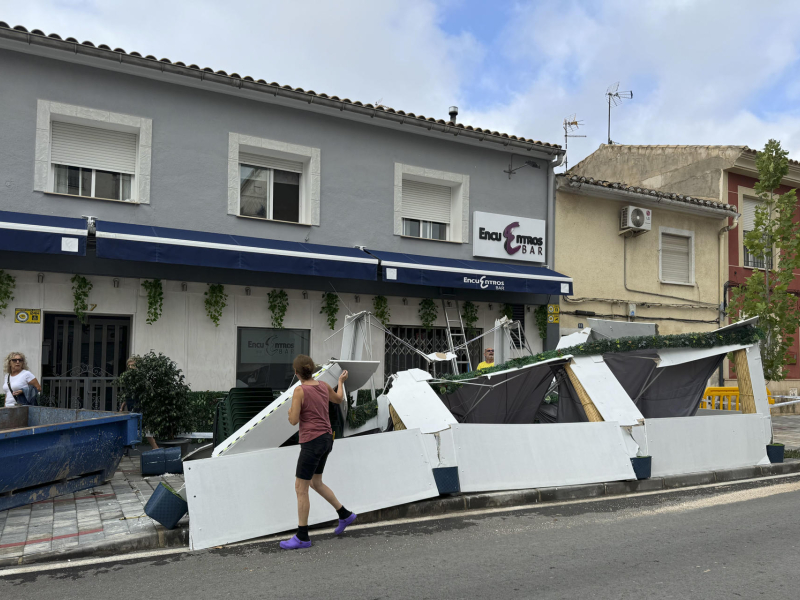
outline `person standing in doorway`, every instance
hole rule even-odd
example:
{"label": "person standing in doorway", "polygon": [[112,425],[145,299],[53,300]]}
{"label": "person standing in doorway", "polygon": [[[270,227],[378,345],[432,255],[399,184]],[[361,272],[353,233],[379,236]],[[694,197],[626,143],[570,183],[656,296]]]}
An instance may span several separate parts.
{"label": "person standing in doorway", "polygon": [[[138,398],[132,398],[124,401],[120,407],[120,411],[123,412],[127,411],[129,412],[142,414],[141,404]],[[153,435],[146,431],[143,435],[153,450],[160,449]],[[129,369],[136,369],[136,356],[132,356],[127,359],[126,368]]]}
{"label": "person standing in doorway", "polygon": [[3,390],[5,393],[5,407],[12,407],[18,404],[27,404],[25,389],[29,386],[34,387],[37,391],[41,393],[42,389],[40,384],[35,377],[28,369],[26,358],[24,354],[17,352],[13,352],[8,355],[4,364],[5,379],[3,385]]}
{"label": "person standing in doorway", "polygon": [[288,416],[289,422],[293,425],[299,424],[299,438],[301,449],[297,464],[295,487],[298,505],[298,531],[291,539],[280,542],[280,547],[284,549],[309,548],[311,544],[308,532],[308,517],[310,508],[309,487],[325,499],[338,512],[339,522],[335,530],[336,535],[341,535],[347,526],[354,522],[357,515],[344,507],[330,488],[323,483],[322,476],[327,459],[333,447],[333,438],[329,415],[329,401],[339,405],[344,397],[344,383],[348,376],[347,370],[341,372],[338,382],[338,387],[335,393],[328,383],[315,381],[312,377],[315,369],[314,361],[306,355],[298,355],[293,362],[294,371],[300,382],[293,392],[292,401]]}
{"label": "person standing in doorway", "polygon": [[487,369],[494,366],[494,352],[493,348],[487,348],[484,352],[484,361],[477,366],[477,370]]}

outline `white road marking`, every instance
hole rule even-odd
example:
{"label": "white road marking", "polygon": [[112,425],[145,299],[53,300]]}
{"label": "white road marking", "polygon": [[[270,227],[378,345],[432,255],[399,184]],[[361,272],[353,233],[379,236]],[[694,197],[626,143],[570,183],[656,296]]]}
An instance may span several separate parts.
{"label": "white road marking", "polygon": [[[679,504],[644,508],[639,510],[636,516],[681,512],[725,504],[729,504],[761,498],[779,494],[800,491],[800,473],[758,478],[647,492],[555,502],[537,503],[523,505],[453,512],[449,514],[391,520],[350,526],[347,531],[355,531],[449,519],[479,516],[541,508],[548,508],[662,494],[681,493],[692,490],[725,487],[778,479],[798,479],[798,480],[771,486],[728,492],[718,495],[685,501]],[[30,573],[124,562],[180,554],[189,554],[193,552],[185,547],[152,550],[122,555],[52,562],[12,568],[0,569],[0,578]],[[232,548],[277,541],[287,538],[285,534],[264,537],[226,545],[219,548]],[[315,535],[323,535],[333,533],[333,528],[312,530]]]}

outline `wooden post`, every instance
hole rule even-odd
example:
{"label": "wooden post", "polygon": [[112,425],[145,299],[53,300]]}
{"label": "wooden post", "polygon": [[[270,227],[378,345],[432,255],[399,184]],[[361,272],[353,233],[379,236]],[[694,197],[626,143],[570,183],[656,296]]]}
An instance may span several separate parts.
{"label": "wooden post", "polygon": [[739,405],[742,413],[749,414],[753,414],[757,412],[755,402],[753,389],[749,367],[747,359],[747,351],[743,349],[733,352],[739,391]]}
{"label": "wooden post", "polygon": [[573,371],[571,365],[567,364],[565,369],[583,407],[587,417],[590,422],[601,422],[605,420],[602,417],[586,391]]}
{"label": "wooden post", "polygon": [[391,404],[389,406],[390,415],[393,423],[394,430],[403,430],[407,429],[397,413]]}

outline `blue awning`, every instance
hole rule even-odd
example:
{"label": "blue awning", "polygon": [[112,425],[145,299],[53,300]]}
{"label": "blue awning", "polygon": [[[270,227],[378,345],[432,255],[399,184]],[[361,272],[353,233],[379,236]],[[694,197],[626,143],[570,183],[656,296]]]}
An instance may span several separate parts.
{"label": "blue awning", "polygon": [[102,221],[96,221],[97,256],[101,258],[259,271],[355,279],[376,280],[378,260],[357,249],[183,230],[160,227],[124,224]]}
{"label": "blue awning", "polygon": [[440,287],[449,287],[555,295],[572,295],[572,278],[543,267],[453,259],[387,252],[368,249],[369,253],[381,260],[381,268],[384,281]]}
{"label": "blue awning", "polygon": [[38,215],[12,212],[0,211],[0,250],[11,251],[86,256],[87,223],[84,219]]}

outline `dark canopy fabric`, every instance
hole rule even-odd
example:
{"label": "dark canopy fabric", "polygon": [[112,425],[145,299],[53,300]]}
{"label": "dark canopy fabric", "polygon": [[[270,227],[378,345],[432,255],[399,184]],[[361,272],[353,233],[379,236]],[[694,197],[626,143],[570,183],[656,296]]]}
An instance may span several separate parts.
{"label": "dark canopy fabric", "polygon": [[658,369],[656,361],[658,355],[654,350],[636,352],[604,354],[604,361],[642,413],[645,418],[679,417],[695,415],[709,379],[722,362],[724,354]]}
{"label": "dark canopy fabric", "polygon": [[588,422],[584,409],[572,384],[564,371],[559,382],[559,397],[557,419],[557,423],[565,423]]}
{"label": "dark canopy fabric", "polygon": [[491,388],[474,385],[463,385],[453,393],[440,396],[443,402],[458,421],[462,423],[501,424],[528,424],[533,423],[540,406],[557,370],[562,363],[549,363],[541,365],[536,365],[502,374],[492,374],[491,379],[486,375],[471,383],[491,385]]}

